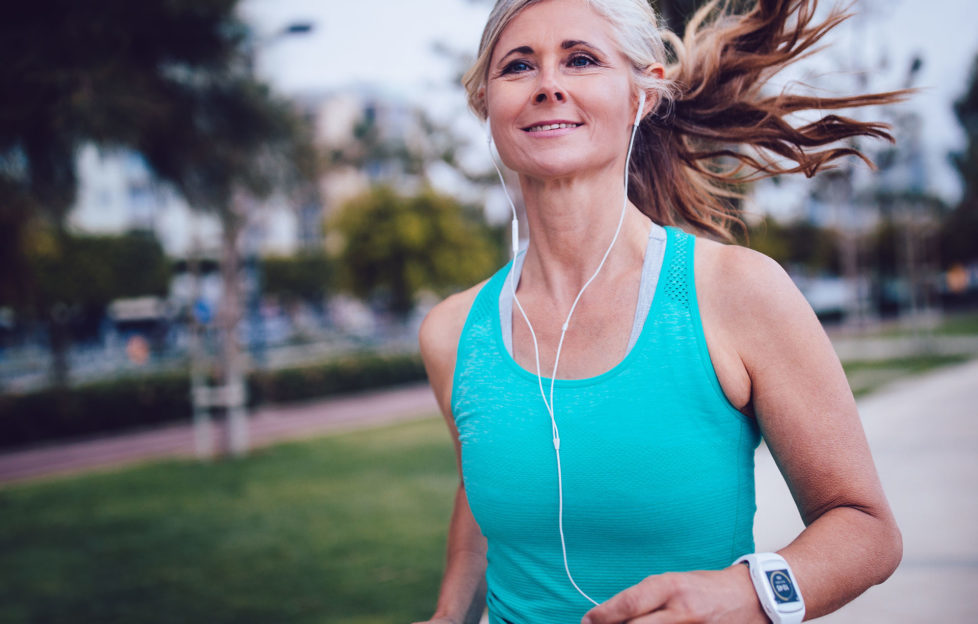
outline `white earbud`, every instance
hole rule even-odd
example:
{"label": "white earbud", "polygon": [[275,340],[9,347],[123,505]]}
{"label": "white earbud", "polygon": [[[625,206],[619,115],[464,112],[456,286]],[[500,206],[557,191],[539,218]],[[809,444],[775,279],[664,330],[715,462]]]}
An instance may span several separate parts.
{"label": "white earbud", "polygon": [[639,104],[635,119],[633,126],[638,126],[641,120],[644,107],[646,100],[646,94],[644,90],[640,90]]}
{"label": "white earbud", "polygon": [[492,148],[492,136],[490,118],[487,115],[486,123],[487,144],[492,162],[496,170],[505,194],[512,210],[511,234],[511,245],[513,258],[515,258],[519,251],[519,226],[515,204],[506,186],[503,176],[495,158]]}
{"label": "white earbud", "polygon": [[[569,581],[582,596],[595,605],[599,604],[579,587],[575,581],[569,568],[566,543],[563,527],[563,508],[562,475],[560,456],[560,437],[553,407],[554,387],[563,342],[572,316],[583,293],[600,272],[617,240],[622,227],[628,202],[628,194],[629,164],[636,133],[642,117],[646,96],[644,90],[640,92],[638,109],[634,120],[627,151],[624,175],[624,197],[618,224],[613,238],[594,273],[578,293],[562,326],[550,380],[549,399],[543,385],[538,343],[534,329],[516,294],[516,283],[511,269],[509,281],[514,302],[526,323],[534,345],[537,374],[539,389],[552,424],[553,445],[555,450],[558,482],[558,527],[562,549],[564,567]],[[512,209],[512,247],[515,267],[515,258],[518,252],[518,223],[516,210],[492,151],[492,135],[488,116],[486,120],[487,140],[491,158]]]}

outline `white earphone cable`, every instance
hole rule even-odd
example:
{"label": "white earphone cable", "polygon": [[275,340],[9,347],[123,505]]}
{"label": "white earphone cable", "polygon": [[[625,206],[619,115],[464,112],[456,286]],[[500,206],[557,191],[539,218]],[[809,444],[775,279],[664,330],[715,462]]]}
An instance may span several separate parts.
{"label": "white earphone cable", "polygon": [[[538,341],[532,325],[516,294],[515,285],[515,270],[511,269],[509,279],[513,300],[520,312],[530,332],[534,347],[537,376],[541,396],[551,420],[553,440],[557,464],[558,492],[558,526],[562,549],[564,567],[569,581],[582,596],[595,605],[599,604],[579,587],[572,576],[568,563],[566,542],[563,526],[563,498],[559,432],[555,417],[553,397],[558,365],[563,343],[572,316],[584,292],[601,271],[621,232],[628,202],[628,170],[635,137],[641,119],[646,97],[645,92],[641,90],[639,104],[630,136],[626,158],[624,177],[624,196],[621,210],[615,233],[597,268],[578,293],[562,326],[555,357],[553,369],[550,379],[549,398],[543,388]],[[492,152],[492,138],[491,131],[487,118],[487,131],[490,156],[512,210],[513,218],[511,235],[514,266],[518,251],[518,220],[515,205],[506,185],[500,169]]]}

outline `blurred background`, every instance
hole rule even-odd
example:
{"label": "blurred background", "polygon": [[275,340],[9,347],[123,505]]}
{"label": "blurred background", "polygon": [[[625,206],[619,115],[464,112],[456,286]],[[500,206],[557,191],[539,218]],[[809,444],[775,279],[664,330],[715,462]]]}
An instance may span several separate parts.
{"label": "blurred background", "polygon": [[[451,444],[434,414],[417,348],[417,329],[427,310],[444,296],[482,280],[508,259],[503,231],[510,213],[485,149],[483,125],[467,110],[459,79],[471,61],[492,3],[487,0],[163,0],[37,1],[4,3],[0,35],[0,575],[0,621],[409,621],[427,616],[436,594],[454,474]],[[770,90],[813,88],[835,94],[918,88],[906,103],[852,114],[891,123],[897,142],[853,141],[878,165],[875,171],[854,158],[814,178],[776,178],[751,185],[741,203],[749,233],[741,241],[779,260],[802,290],[831,335],[858,397],[899,379],[978,356],[978,4],[965,0],[857,0],[854,16],[829,36],[830,46],[771,81]],[[349,427],[402,413],[412,422],[284,445],[270,443],[319,432],[351,392]],[[656,0],[667,25],[680,30],[699,0]],[[91,468],[183,453],[206,461],[171,461],[72,477]]]}

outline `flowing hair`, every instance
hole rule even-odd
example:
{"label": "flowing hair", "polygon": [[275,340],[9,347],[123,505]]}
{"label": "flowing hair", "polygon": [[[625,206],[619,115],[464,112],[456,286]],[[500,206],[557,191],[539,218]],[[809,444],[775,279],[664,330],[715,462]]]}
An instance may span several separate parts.
{"label": "flowing hair", "polygon": [[[608,19],[619,38],[622,53],[630,60],[636,87],[655,93],[658,103],[640,124],[629,169],[629,199],[657,224],[686,226],[729,241],[732,226],[742,223],[731,203],[738,185],[766,177],[799,172],[811,177],[843,156],[857,156],[872,166],[868,158],[855,148],[838,144],[854,137],[867,136],[893,141],[888,125],[873,121],[861,121],[832,113],[806,123],[794,123],[790,116],[808,111],[829,111],[897,102],[910,93],[906,90],[841,97],[789,94],[765,95],[761,89],[774,74],[813,52],[824,35],[851,15],[836,8],[821,22],[814,21],[817,0],[756,0],[745,13],[734,12],[731,0],[709,2],[695,13],[681,37],[657,27],[656,16],[646,0],[586,0],[593,9]],[[471,107],[482,119],[486,117],[485,88],[490,56],[503,28],[523,9],[541,0],[498,0],[487,23],[476,62],[463,79]],[[654,63],[666,64],[665,79],[658,79],[645,71]],[[672,60],[665,58],[667,46],[672,52]]]}

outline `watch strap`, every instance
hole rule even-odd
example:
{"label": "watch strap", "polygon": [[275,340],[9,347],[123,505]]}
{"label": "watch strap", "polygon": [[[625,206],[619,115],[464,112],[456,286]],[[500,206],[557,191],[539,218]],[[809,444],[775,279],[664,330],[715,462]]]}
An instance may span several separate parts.
{"label": "watch strap", "polygon": [[[753,553],[742,556],[735,561],[734,565],[743,563],[748,565],[750,577],[763,610],[773,624],[798,624],[803,621],[805,612],[803,597],[789,565],[785,559],[776,553]],[[796,599],[791,601],[800,603],[800,608],[796,607],[790,610],[783,610],[775,598],[772,579],[766,574],[765,570],[770,570],[787,573],[791,588]]]}

